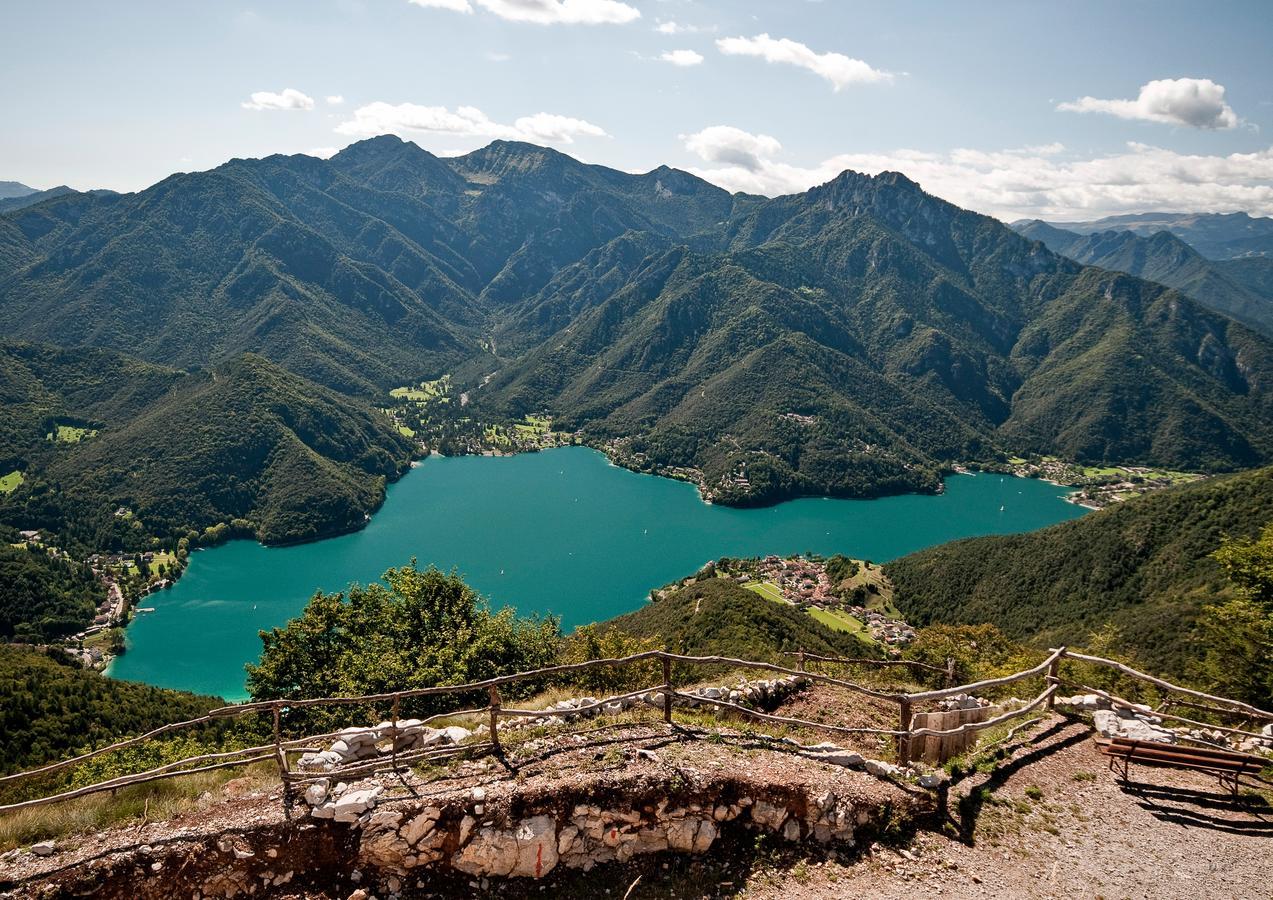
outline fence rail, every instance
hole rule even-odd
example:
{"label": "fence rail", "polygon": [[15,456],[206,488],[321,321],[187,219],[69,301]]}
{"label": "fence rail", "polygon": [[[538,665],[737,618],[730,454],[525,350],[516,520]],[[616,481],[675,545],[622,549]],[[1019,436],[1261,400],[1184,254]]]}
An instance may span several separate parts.
{"label": "fence rail", "polygon": [[[393,749],[379,758],[352,762],[333,773],[344,778],[400,768],[410,763],[477,753],[502,754],[499,720],[551,716],[555,712],[504,707],[499,688],[522,681],[550,678],[602,667],[624,667],[658,660],[662,666],[662,682],[558,713],[576,717],[610,704],[650,694],[658,695],[665,723],[673,723],[675,701],[716,707],[759,721],[844,735],[873,735],[894,738],[899,763],[910,763],[916,738],[964,736],[1029,715],[1043,705],[1050,709],[1062,683],[1105,698],[1117,706],[1138,706],[1112,694],[1059,678],[1059,666],[1064,659],[1105,667],[1158,688],[1208,702],[1211,712],[1273,722],[1273,713],[1244,703],[1181,687],[1109,659],[1077,653],[1063,647],[1054,649],[1039,664],[1014,674],[953,686],[953,662],[942,667],[915,661],[829,657],[797,651],[797,669],[768,662],[721,656],[693,656],[654,650],[627,656],[553,666],[459,685],[445,685],[360,696],[258,701],[221,707],[196,718],[160,726],[145,733],[62,761],[0,777],[0,787],[48,775],[174,732],[224,720],[264,713],[270,717],[274,741],[260,746],[189,757],[137,773],[117,777],[62,792],[0,806],[0,813],[49,804],[159,780],[268,761],[277,765],[285,803],[290,803],[293,789],[327,775],[292,769],[288,755],[315,750],[319,742],[341,737],[342,731],[285,739],[281,725],[282,712],[325,705],[393,705],[388,728],[379,729],[381,740],[389,740]],[[850,727],[763,712],[725,699],[685,693],[673,688],[672,664],[764,671],[803,678],[897,706],[897,728]],[[466,695],[483,692],[488,695],[488,705],[437,713],[408,726],[415,729],[441,719],[488,716],[487,740],[452,747],[397,750],[398,739],[409,731],[401,725],[401,701],[427,696]],[[915,706],[933,703],[961,694],[971,694],[1041,676],[1045,685],[1044,691],[1017,708],[978,722],[968,722],[950,730],[914,726]],[[809,661],[880,667],[901,665],[946,676],[947,688],[918,692],[885,691],[806,668]],[[1252,731],[1208,725],[1179,716],[1157,712],[1165,718],[1241,735],[1256,736]]]}

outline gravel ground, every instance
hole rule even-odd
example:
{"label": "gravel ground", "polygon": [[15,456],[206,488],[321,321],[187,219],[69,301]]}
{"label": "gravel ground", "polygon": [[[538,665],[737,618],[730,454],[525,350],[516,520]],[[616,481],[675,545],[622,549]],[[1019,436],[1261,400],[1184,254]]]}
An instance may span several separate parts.
{"label": "gravel ground", "polygon": [[991,773],[971,777],[953,787],[949,799],[950,830],[972,831],[971,843],[931,831],[921,832],[908,849],[876,848],[850,865],[807,859],[753,874],[742,896],[758,900],[843,898],[988,897],[1054,898],[1273,898],[1273,807],[1261,797],[1247,796],[1235,802],[1213,777],[1200,773],[1132,766],[1131,785],[1122,785],[1096,750],[1087,724],[1056,717],[1045,722]]}

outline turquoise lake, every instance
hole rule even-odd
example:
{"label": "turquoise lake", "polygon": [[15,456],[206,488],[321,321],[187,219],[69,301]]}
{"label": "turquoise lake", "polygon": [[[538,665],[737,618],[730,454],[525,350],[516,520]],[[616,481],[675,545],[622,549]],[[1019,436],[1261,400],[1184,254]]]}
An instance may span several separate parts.
{"label": "turquoise lake", "polygon": [[1045,482],[986,474],[950,476],[941,496],[906,495],[872,500],[801,499],[762,509],[732,509],[703,503],[692,485],[617,468],[596,451],[575,447],[509,457],[430,458],[388,489],[387,501],[362,532],[282,549],[242,540],[192,554],[188,570],[173,588],[149,596],[143,604],[156,610],[138,615],[127,631],[128,652],[114,661],[110,676],[242,700],[245,663],[260,656],[258,630],[280,625],[299,613],[314,590],[340,591],[353,582],[366,582],[411,559],[457,572],[496,605],[561,615],[565,629],[639,608],[650,591],[721,556],[835,552],[882,562],[928,546],[967,536],[1032,530],[1083,515],[1084,509],[1063,500],[1069,490]]}

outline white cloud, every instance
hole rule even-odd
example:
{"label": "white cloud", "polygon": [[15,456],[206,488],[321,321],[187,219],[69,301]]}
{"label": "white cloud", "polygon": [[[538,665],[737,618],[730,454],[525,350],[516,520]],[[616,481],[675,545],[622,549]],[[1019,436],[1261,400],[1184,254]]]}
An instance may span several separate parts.
{"label": "white cloud", "polygon": [[473,3],[505,20],[538,24],[625,24],[641,17],[638,9],[618,0],[472,0],[413,0],[409,0],[412,4],[464,13],[473,13]]}
{"label": "white cloud", "polygon": [[1161,210],[1211,212],[1246,211],[1254,215],[1273,215],[1273,149],[1226,155],[1189,155],[1142,144],[1130,144],[1122,152],[1086,159],[1069,156],[1058,145],[990,151],[958,149],[943,154],[905,149],[879,153],[846,153],[805,168],[779,160],[780,146],[775,139],[719,125],[686,138],[686,147],[707,162],[721,165],[693,169],[694,173],[730,190],[775,195],[802,191],[830,180],[846,169],[872,174],[890,170],[902,172],[929,192],[959,205],[1008,220],[1032,216],[1057,220],[1081,220],[1122,213]]}
{"label": "white cloud", "polygon": [[482,111],[474,107],[458,107],[453,111],[445,107],[375,102],[354,110],[353,117],[337,125],[336,132],[349,136],[366,137],[389,133],[400,134],[415,132],[493,139],[521,140],[542,143],[573,143],[575,137],[607,137],[606,132],[600,127],[585,120],[543,112],[519,118],[510,125],[493,121]]}
{"label": "white cloud", "polygon": [[408,0],[412,4],[427,8],[434,8],[448,10],[461,13],[471,14],[473,9],[468,0]]}
{"label": "white cloud", "polygon": [[341,95],[330,95],[325,98],[326,104],[333,106],[343,105],[345,98]]}
{"label": "white cloud", "polygon": [[243,108],[253,110],[312,110],[315,105],[314,99],[299,91],[291,88],[287,88],[279,93],[264,91],[252,93],[249,100],[241,104]]}
{"label": "white cloud", "polygon": [[660,34],[669,35],[686,34],[697,33],[705,31],[716,32],[717,26],[705,27],[694,25],[688,25],[669,20],[658,19],[654,30]]}
{"label": "white cloud", "polygon": [[1101,99],[1085,96],[1074,101],[1059,103],[1057,110],[1085,113],[1089,112],[1104,113],[1126,119],[1150,121],[1206,129],[1232,129],[1240,123],[1235,111],[1225,102],[1225,87],[1208,79],[1181,78],[1154,80],[1142,86],[1136,99]]}
{"label": "white cloud", "polygon": [[837,91],[848,85],[891,82],[894,76],[890,73],[875,69],[864,61],[833,52],[817,53],[804,44],[787,38],[773,39],[766,33],[753,38],[739,37],[718,39],[715,44],[723,54],[759,57],[771,63],[784,63],[806,69],[829,81]]}
{"label": "white cloud", "polygon": [[700,54],[693,50],[687,49],[677,49],[679,50],[666,51],[661,54],[659,60],[678,66],[684,67],[697,66],[704,62],[704,57]]}
{"label": "white cloud", "polygon": [[515,119],[514,127],[520,139],[544,143],[560,143],[571,144],[575,136],[598,137],[608,137],[607,133],[600,127],[585,120],[542,112],[534,115]]}
{"label": "white cloud", "polygon": [[781,152],[781,145],[777,139],[767,135],[755,135],[732,126],[712,126],[692,135],[682,135],[686,148],[706,161],[719,163],[751,173],[758,173],[769,164],[769,159]]}
{"label": "white cloud", "polygon": [[327,159],[339,152],[339,148],[333,147],[318,147],[305,150],[305,155],[316,157],[322,159]]}
{"label": "white cloud", "polygon": [[489,51],[484,54],[484,58],[491,62],[498,63],[508,62],[512,58],[510,54],[492,51]]}

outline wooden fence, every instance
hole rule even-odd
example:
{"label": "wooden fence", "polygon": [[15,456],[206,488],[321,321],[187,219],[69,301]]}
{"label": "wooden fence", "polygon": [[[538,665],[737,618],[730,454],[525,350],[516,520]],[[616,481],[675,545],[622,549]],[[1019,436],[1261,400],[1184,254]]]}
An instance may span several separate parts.
{"label": "wooden fence", "polygon": [[[1115,707],[1144,708],[1112,694],[1060,679],[1059,666],[1066,659],[1109,668],[1156,687],[1193,698],[1185,702],[1214,714],[1234,715],[1257,721],[1273,721],[1273,712],[1177,686],[1114,661],[1058,648],[1037,665],[1020,672],[963,685],[951,685],[953,666],[941,667],[911,661],[840,658],[797,652],[798,668],[722,656],[692,656],[650,650],[622,658],[600,659],[505,675],[475,683],[429,687],[375,695],[264,701],[219,707],[200,717],[159,727],[143,734],[55,763],[0,777],[0,788],[63,771],[107,754],[130,748],[162,736],[227,719],[266,714],[272,723],[273,739],[268,744],[237,750],[193,756],[144,771],[45,796],[0,806],[0,813],[54,803],[149,782],[268,761],[277,765],[286,804],[300,786],[330,774],[293,770],[289,755],[320,751],[322,743],[341,737],[341,731],[285,739],[280,721],[284,711],[331,705],[391,705],[390,727],[379,732],[394,745],[405,730],[401,725],[401,701],[426,696],[487,694],[487,705],[444,712],[421,720],[423,725],[443,719],[478,716],[488,719],[486,740],[449,747],[393,751],[374,759],[353,762],[330,773],[344,779],[460,755],[501,754],[500,719],[551,716],[551,711],[504,707],[499,688],[522,681],[540,680],[607,666],[627,666],[659,660],[663,682],[565,711],[572,716],[600,710],[607,704],[657,692],[664,723],[673,723],[676,701],[714,706],[753,720],[841,735],[873,735],[894,739],[898,763],[906,764],[919,757],[939,762],[968,747],[978,732],[1050,707],[1062,683],[1107,698]],[[712,666],[797,676],[897,706],[897,728],[850,727],[763,712],[723,699],[688,694],[673,688],[672,665],[689,667]],[[809,661],[872,666],[903,665],[944,675],[949,685],[940,689],[910,693],[877,689],[806,668]],[[995,707],[954,715],[917,709],[961,694],[971,695],[1037,677],[1045,685],[1041,694],[1007,712]],[[1164,718],[1259,738],[1255,731],[1208,725],[1170,713],[1153,711]]]}

